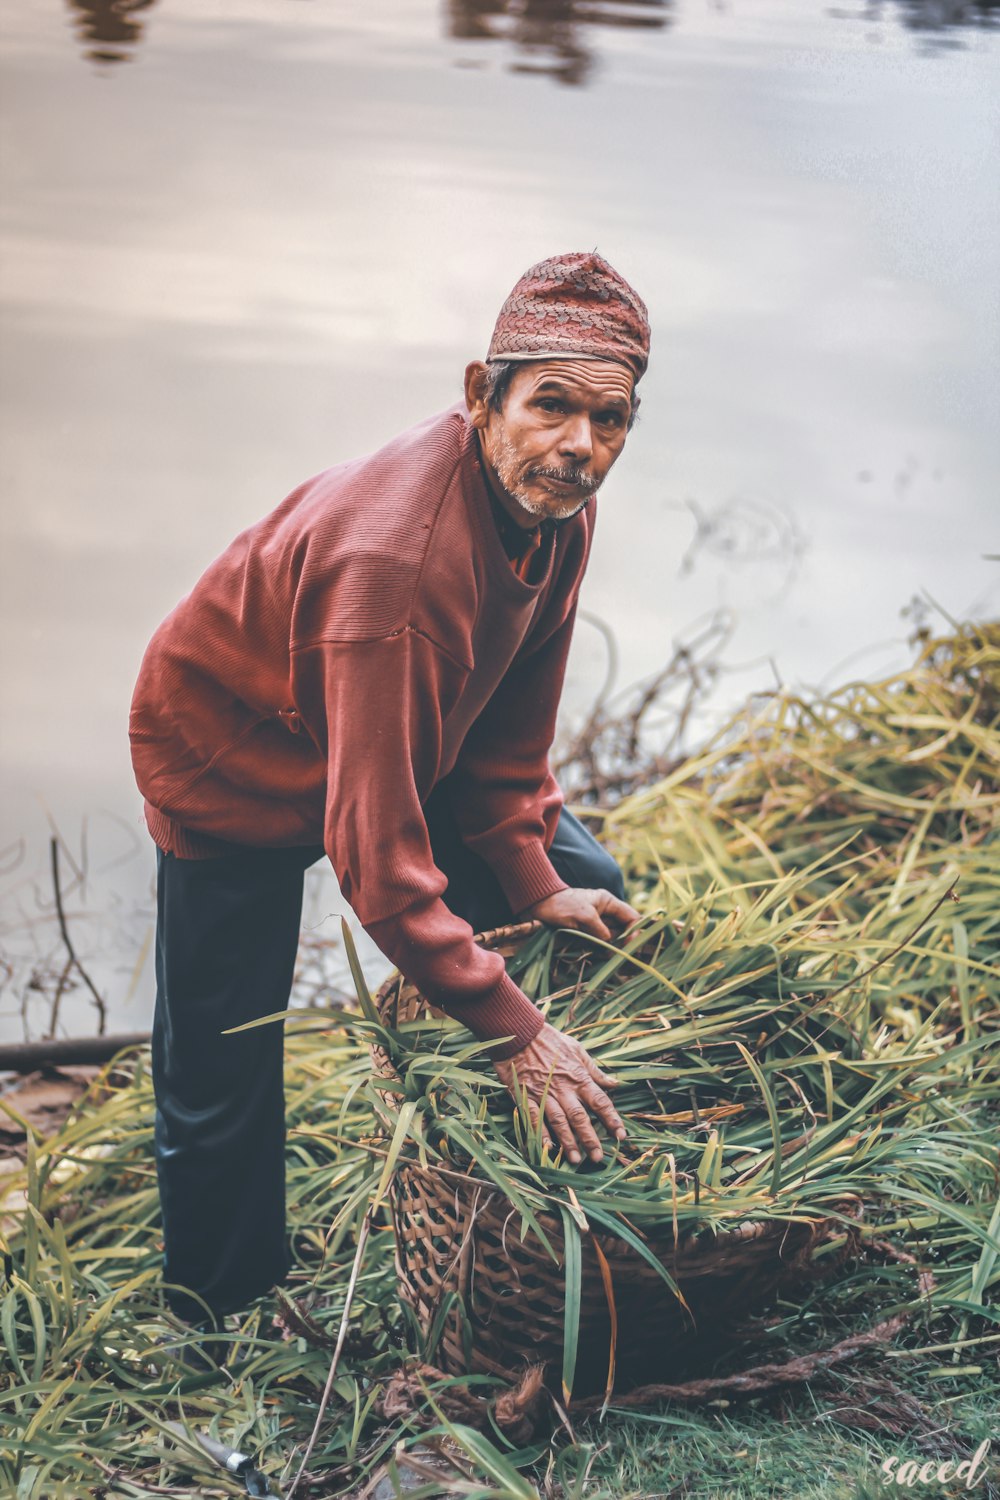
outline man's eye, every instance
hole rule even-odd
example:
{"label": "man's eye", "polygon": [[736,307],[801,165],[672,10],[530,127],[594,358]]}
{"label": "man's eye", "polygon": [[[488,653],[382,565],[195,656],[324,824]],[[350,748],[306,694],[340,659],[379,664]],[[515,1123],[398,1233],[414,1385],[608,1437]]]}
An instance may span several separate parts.
{"label": "man's eye", "polygon": [[618,428],[622,424],[623,418],[620,412],[616,411],[608,411],[599,413],[596,419],[600,425]]}
{"label": "man's eye", "polygon": [[547,412],[556,412],[562,410],[562,405],[556,398],[541,398],[538,403],[541,409]]}

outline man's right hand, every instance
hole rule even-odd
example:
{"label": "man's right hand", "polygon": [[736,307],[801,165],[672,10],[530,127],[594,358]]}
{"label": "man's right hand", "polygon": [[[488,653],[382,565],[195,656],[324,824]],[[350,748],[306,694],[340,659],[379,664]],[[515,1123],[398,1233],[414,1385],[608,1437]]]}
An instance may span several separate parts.
{"label": "man's right hand", "polygon": [[618,1141],[628,1134],[605,1089],[616,1087],[618,1080],[602,1072],[580,1043],[546,1023],[533,1040],[517,1054],[494,1064],[499,1077],[518,1103],[522,1090],[527,1096],[527,1104],[533,1126],[537,1126],[543,1097],[545,1101],[542,1129],[544,1143],[552,1148],[554,1136],[572,1164],[578,1164],[585,1152],[595,1163],[603,1158],[603,1151],[590,1114],[601,1120]]}

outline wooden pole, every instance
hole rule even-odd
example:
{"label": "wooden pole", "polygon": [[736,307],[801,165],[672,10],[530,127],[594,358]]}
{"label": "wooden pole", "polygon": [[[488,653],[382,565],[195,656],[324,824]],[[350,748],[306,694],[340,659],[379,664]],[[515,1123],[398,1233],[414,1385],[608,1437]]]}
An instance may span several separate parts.
{"label": "wooden pole", "polygon": [[120,1051],[137,1047],[149,1042],[151,1036],[147,1032],[113,1035],[52,1039],[19,1043],[0,1043],[0,1071],[28,1073],[47,1066],[80,1065],[100,1065],[110,1060]]}

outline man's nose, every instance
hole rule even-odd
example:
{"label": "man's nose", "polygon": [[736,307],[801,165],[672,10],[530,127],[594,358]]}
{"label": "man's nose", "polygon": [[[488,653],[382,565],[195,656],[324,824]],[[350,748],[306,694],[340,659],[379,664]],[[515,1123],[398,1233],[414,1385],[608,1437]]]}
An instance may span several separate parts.
{"label": "man's nose", "polygon": [[559,447],[561,455],[578,463],[587,462],[592,455],[593,449],[591,428],[589,416],[584,413],[568,418],[561,434]]}

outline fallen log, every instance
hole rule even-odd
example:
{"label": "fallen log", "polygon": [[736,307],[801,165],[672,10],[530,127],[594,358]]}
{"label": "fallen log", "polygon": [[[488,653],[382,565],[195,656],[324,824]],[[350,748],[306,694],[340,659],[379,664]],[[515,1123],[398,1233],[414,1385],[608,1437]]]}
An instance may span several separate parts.
{"label": "fallen log", "polygon": [[46,1066],[101,1064],[110,1060],[122,1050],[134,1048],[149,1043],[150,1037],[148,1031],[124,1034],[52,1039],[18,1043],[0,1043],[0,1072],[29,1073]]}

